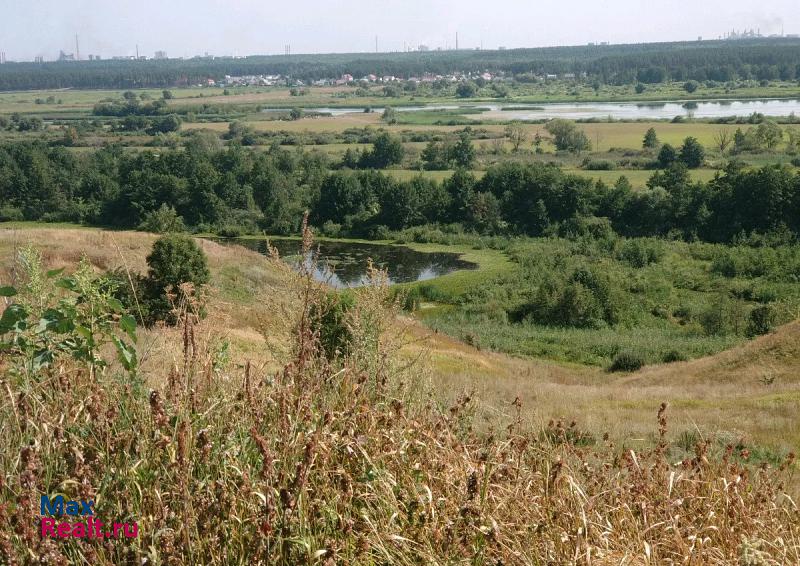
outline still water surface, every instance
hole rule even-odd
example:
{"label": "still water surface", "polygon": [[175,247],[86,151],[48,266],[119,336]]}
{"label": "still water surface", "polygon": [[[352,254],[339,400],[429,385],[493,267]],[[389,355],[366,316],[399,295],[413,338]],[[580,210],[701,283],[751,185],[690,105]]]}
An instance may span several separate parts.
{"label": "still water surface", "polygon": [[[479,103],[473,106],[461,105],[434,104],[423,106],[394,107],[397,112],[412,112],[424,110],[456,110],[460,108],[480,108],[485,110],[478,114],[469,114],[471,118],[494,120],[539,120],[555,118],[580,119],[603,119],[609,117],[620,120],[637,120],[672,119],[676,116],[711,119],[732,116],[748,116],[756,112],[769,116],[787,116],[793,113],[800,115],[800,99],[771,99],[769,100],[734,100],[692,101],[593,103],[589,102],[575,103],[546,103],[526,105]],[[322,107],[304,109],[309,112],[315,112],[337,116],[350,113],[362,113],[364,108],[350,107]],[[264,112],[275,111],[267,108]]]}
{"label": "still water surface", "polygon": [[[319,242],[319,260],[313,276],[316,280],[326,282],[336,288],[341,288],[361,286],[367,283],[365,276],[367,261],[370,257],[376,267],[387,269],[390,284],[429,280],[457,270],[475,269],[478,265],[460,259],[460,254],[441,252],[429,253],[416,251],[404,246],[394,245],[384,245],[349,242]],[[300,244],[298,240],[276,238],[269,241],[278,250],[282,258],[294,266],[298,266],[300,259]],[[221,241],[225,243],[234,243],[266,254],[266,242],[262,240],[230,239]],[[303,259],[310,265],[311,259],[310,254]]]}

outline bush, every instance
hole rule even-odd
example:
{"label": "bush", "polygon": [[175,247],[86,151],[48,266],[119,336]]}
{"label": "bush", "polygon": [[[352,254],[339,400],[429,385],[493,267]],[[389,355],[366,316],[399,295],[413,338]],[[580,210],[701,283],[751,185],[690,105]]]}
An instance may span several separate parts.
{"label": "bush", "polygon": [[368,237],[372,240],[386,240],[390,239],[392,235],[390,230],[387,226],[383,225],[377,225],[369,229]]}
{"label": "bush", "polygon": [[707,308],[700,316],[700,323],[707,335],[712,336],[720,336],[732,334],[739,335],[745,330],[745,316],[741,301],[732,301],[726,295],[721,295],[716,298],[710,297],[710,304]]}
{"label": "bush", "polygon": [[671,350],[667,352],[662,356],[662,363],[672,363],[686,361],[688,356],[676,350]]}
{"label": "bush", "polygon": [[403,310],[407,312],[414,312],[419,309],[421,303],[422,297],[421,293],[418,287],[413,287],[404,291],[395,292],[394,298],[399,300],[403,307]]}
{"label": "bush", "polygon": [[714,258],[711,265],[711,271],[728,278],[740,277],[753,278],[767,276],[779,276],[779,271],[786,266],[791,264],[791,258],[787,255],[781,258],[775,248],[754,248],[743,246],[721,250]]}
{"label": "bush", "polygon": [[477,94],[478,90],[477,86],[475,83],[467,81],[468,82],[463,82],[457,86],[456,91],[457,96],[461,98],[468,98],[473,97]]}
{"label": "bush", "polygon": [[565,326],[581,328],[595,328],[600,326],[603,318],[602,306],[588,287],[581,282],[573,281],[566,288],[554,312],[556,320]]}
{"label": "bush", "polygon": [[689,168],[697,168],[701,166],[705,158],[705,149],[695,137],[687,137],[684,141],[684,143],[679,152],[679,160]]}
{"label": "bush", "polygon": [[664,144],[659,152],[657,159],[659,167],[666,168],[670,165],[678,160],[678,153],[672,145],[668,144]]}
{"label": "bush", "polygon": [[349,293],[336,293],[332,292],[325,295],[319,304],[312,305],[311,314],[311,326],[313,331],[317,333],[321,348],[329,360],[349,355],[351,351],[353,340],[353,333],[350,322],[351,313],[355,305],[355,297]]}
{"label": "bush", "polygon": [[583,168],[586,170],[595,171],[610,171],[615,169],[615,164],[608,160],[590,160],[586,159],[583,164]]}
{"label": "bush", "polygon": [[753,309],[750,313],[748,324],[746,331],[748,337],[754,337],[766,334],[772,331],[776,324],[777,315],[774,308],[770,305],[762,305]]}
{"label": "bush", "polygon": [[618,253],[618,258],[631,266],[635,268],[644,268],[651,264],[657,263],[663,259],[665,252],[663,245],[656,240],[646,239],[631,239],[624,242]]}
{"label": "bush", "polygon": [[184,283],[191,283],[197,286],[207,284],[211,278],[205,254],[191,237],[183,235],[171,234],[160,238],[154,243],[151,253],[147,256],[146,261],[149,267],[148,276],[154,283],[160,284],[163,289],[168,286],[177,287]]}
{"label": "bush", "polygon": [[138,319],[145,322],[153,322],[153,316],[150,311],[151,303],[149,299],[149,286],[147,278],[137,273],[130,273],[121,268],[106,272],[100,279],[100,288],[121,302],[128,312],[132,313]]}
{"label": "bush", "polygon": [[596,328],[616,324],[618,317],[617,309],[613,300],[609,281],[586,268],[578,267],[567,281],[546,280],[541,284],[532,300],[509,311],[509,319],[517,322],[532,320],[540,324],[578,328]]}
{"label": "bush", "polygon": [[645,360],[639,353],[628,351],[623,351],[616,355],[609,369],[610,372],[632,372],[641,369],[645,364]]}
{"label": "bush", "polygon": [[190,236],[175,234],[160,237],[154,244],[151,252],[146,259],[148,265],[147,288],[145,299],[150,316],[149,323],[160,321],[175,323],[171,318],[172,306],[166,295],[166,290],[170,288],[179,300],[188,299],[181,290],[181,285],[187,283],[192,284],[195,289],[209,283],[210,275],[205,254]]}
{"label": "bush", "polygon": [[573,122],[562,119],[555,119],[550,121],[545,125],[545,129],[550,133],[553,138],[553,142],[557,150],[578,153],[591,148],[591,144],[584,131],[578,128]]}
{"label": "bush", "polygon": [[342,225],[331,220],[326,220],[323,224],[320,229],[321,234],[328,237],[335,238],[340,237],[342,230]]}
{"label": "bush", "polygon": [[24,213],[18,208],[10,206],[4,206],[0,208],[0,222],[13,221],[20,221],[24,220]]}
{"label": "bush", "polygon": [[219,236],[226,238],[237,238],[242,236],[243,232],[242,228],[238,226],[234,225],[227,225],[222,227],[217,231]]}
{"label": "bush", "polygon": [[159,209],[147,213],[139,227],[139,229],[143,231],[161,234],[176,232],[184,232],[186,228],[182,217],[178,215],[176,211],[173,207],[163,203]]}

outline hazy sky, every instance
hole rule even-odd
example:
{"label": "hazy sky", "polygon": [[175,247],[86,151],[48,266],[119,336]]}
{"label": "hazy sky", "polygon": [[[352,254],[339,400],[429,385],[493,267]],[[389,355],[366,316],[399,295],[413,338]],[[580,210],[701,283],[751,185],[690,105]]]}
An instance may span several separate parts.
{"label": "hazy sky", "polygon": [[37,54],[53,60],[63,48],[67,53],[75,50],[74,34],[79,34],[81,58],[93,53],[105,57],[134,54],[138,43],[140,54],[151,56],[157,50],[164,50],[172,57],[202,54],[235,55],[283,53],[284,44],[291,43],[293,53],[374,51],[376,34],[380,51],[403,50],[404,42],[410,46],[453,47],[457,31],[460,47],[526,47],[581,44],[605,41],[616,43],[714,38],[732,29],[760,28],[763,34],[780,33],[783,25],[787,34],[800,32],[800,11],[797,0],[563,0],[293,0],[0,0],[0,48],[10,60],[32,60]]}

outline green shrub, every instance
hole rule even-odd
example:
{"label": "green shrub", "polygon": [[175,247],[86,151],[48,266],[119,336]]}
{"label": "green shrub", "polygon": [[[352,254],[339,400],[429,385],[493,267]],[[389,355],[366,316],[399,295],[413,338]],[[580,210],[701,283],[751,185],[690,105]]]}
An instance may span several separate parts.
{"label": "green shrub", "polygon": [[0,222],[13,221],[20,221],[24,220],[24,214],[21,209],[10,206],[4,206],[0,208]]}
{"label": "green shrub", "polygon": [[745,316],[743,305],[740,301],[730,300],[726,295],[720,295],[716,297],[710,297],[709,305],[706,309],[700,316],[700,323],[707,336],[741,335],[745,328]]}
{"label": "green shrub", "polygon": [[122,303],[126,309],[140,320],[145,322],[152,321],[152,316],[150,312],[149,287],[147,278],[137,273],[130,273],[121,267],[107,272],[100,278],[99,283],[102,290],[109,293]]}
{"label": "green shrub", "polygon": [[428,283],[417,286],[416,288],[419,292],[420,297],[430,302],[439,302],[443,303],[448,302],[452,299],[448,294],[444,292],[435,284]]}
{"label": "green shrub", "polygon": [[165,203],[158,209],[147,213],[139,227],[139,229],[143,231],[161,234],[187,231],[182,217],[178,215],[174,208]]}
{"label": "green shrub", "polygon": [[672,363],[684,361],[688,359],[686,355],[678,351],[673,349],[665,353],[662,357],[662,363]]}
{"label": "green shrub", "polygon": [[580,267],[575,270],[570,278],[565,281],[548,278],[540,284],[532,299],[508,311],[509,320],[517,322],[529,320],[546,325],[579,328],[598,328],[606,325],[614,325],[618,320],[618,310],[613,300],[610,284],[607,278],[600,276],[588,268]]}
{"label": "green shrub", "polygon": [[621,247],[618,254],[618,258],[631,266],[635,268],[644,268],[651,264],[657,263],[663,259],[665,252],[663,244],[657,240],[638,238],[626,240]]}
{"label": "green shrub", "polygon": [[421,301],[421,294],[419,288],[414,287],[404,292],[400,293],[401,303],[403,305],[403,309],[408,312],[413,312],[419,309]]}
{"label": "green shrub", "polygon": [[321,234],[332,238],[336,238],[340,236],[342,231],[342,225],[334,222],[330,220],[326,220],[323,224],[320,229]]}
{"label": "green shrub", "polygon": [[777,314],[772,306],[767,304],[756,307],[750,312],[748,324],[746,331],[747,337],[753,337],[763,335],[772,331],[776,324]]}
{"label": "green shrub", "polygon": [[390,230],[387,226],[383,225],[378,225],[372,228],[371,228],[368,235],[371,240],[387,240],[391,238],[391,234]]}
{"label": "green shrub", "polygon": [[610,171],[615,169],[615,165],[612,161],[600,159],[595,160],[591,160],[587,159],[582,163],[584,170],[595,171]]}
{"label": "green shrub", "polygon": [[616,355],[609,369],[612,372],[632,372],[640,369],[646,364],[643,356],[638,353],[630,351],[623,351]]}
{"label": "green shrub", "polygon": [[0,286],[0,295],[5,307],[0,315],[0,350],[9,364],[4,369],[4,376],[24,375],[29,378],[48,367],[64,367],[60,364],[69,359],[85,366],[92,381],[108,366],[110,360],[105,353],[116,350],[117,361],[134,378],[137,368],[136,337],[136,320],[113,295],[112,289],[102,277],[98,278],[88,260],[82,259],[77,270],[71,276],[62,276],[64,268],[45,272],[41,252],[30,245],[19,251],[21,277],[23,284],[19,289],[9,286]]}
{"label": "green shrub", "polygon": [[176,288],[183,283],[191,283],[197,286],[207,284],[211,278],[205,254],[191,237],[185,235],[171,234],[160,238],[154,243],[151,253],[147,256],[146,261],[149,268],[148,275],[149,279],[163,288],[171,286]]}
{"label": "green shrub", "polygon": [[172,306],[166,295],[166,290],[171,289],[179,301],[189,298],[182,295],[181,284],[191,283],[196,289],[208,283],[211,278],[205,254],[191,237],[179,234],[171,234],[159,238],[154,244],[151,252],[146,259],[149,268],[146,282],[147,290],[144,298],[150,317],[149,323],[164,321],[172,323]]}
{"label": "green shrub", "polygon": [[218,235],[225,238],[237,238],[242,236],[243,232],[240,226],[231,225],[227,225],[222,227],[218,231]]}
{"label": "green shrub", "polygon": [[753,247],[740,246],[722,249],[714,258],[711,267],[711,271],[729,278],[738,277],[754,278],[758,277],[769,276],[780,278],[787,269],[791,269],[791,265],[796,252],[788,248]]}
{"label": "green shrub", "polygon": [[312,329],[317,333],[320,344],[326,356],[330,360],[349,355],[351,351],[353,339],[353,333],[350,322],[350,317],[355,304],[355,297],[349,293],[336,293],[332,292],[325,295],[319,304],[312,305],[311,313]]}
{"label": "green shrub", "polygon": [[561,325],[579,328],[595,328],[600,326],[603,319],[603,311],[602,306],[590,289],[582,283],[577,281],[572,281],[565,289],[555,309],[555,318]]}

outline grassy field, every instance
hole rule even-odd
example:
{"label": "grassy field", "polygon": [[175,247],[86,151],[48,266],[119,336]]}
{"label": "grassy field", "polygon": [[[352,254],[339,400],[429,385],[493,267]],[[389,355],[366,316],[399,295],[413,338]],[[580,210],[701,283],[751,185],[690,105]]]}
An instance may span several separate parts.
{"label": "grassy field", "polygon": [[647,130],[652,127],[656,130],[660,141],[677,147],[681,145],[686,137],[693,136],[705,146],[710,147],[714,146],[714,136],[721,131],[726,131],[731,135],[742,126],[701,123],[686,123],[682,124],[662,123],[648,123],[595,123],[580,124],[579,127],[584,130],[592,143],[594,151],[607,151],[612,148],[623,148],[638,149],[642,147],[642,141]]}
{"label": "grassy field", "polygon": [[[169,104],[173,106],[199,106],[204,104],[254,106],[258,105],[278,108],[347,106],[381,108],[385,106],[407,106],[454,102],[476,104],[492,102],[505,104],[563,102],[601,102],[733,99],[789,98],[800,96],[800,88],[795,82],[773,82],[766,86],[746,82],[734,88],[723,85],[711,88],[704,86],[691,95],[683,89],[683,83],[650,85],[644,93],[636,93],[633,85],[618,86],[604,85],[596,92],[590,85],[571,81],[556,81],[546,83],[517,85],[511,88],[508,98],[495,98],[489,89],[468,101],[456,98],[452,92],[436,92],[424,88],[417,92],[405,93],[398,97],[386,98],[380,85],[372,85],[365,93],[352,86],[322,87],[304,87],[305,96],[291,96],[289,87],[232,87],[227,89],[228,95],[222,87],[191,87],[171,88],[174,97]],[[8,92],[0,93],[0,114],[19,112],[41,113],[47,111],[88,111],[100,100],[121,98],[122,90],[93,90],[55,89],[49,90]],[[162,89],[136,89],[137,94],[144,94],[152,99],[160,98]],[[46,100],[51,97],[55,100],[53,104],[35,104],[36,99]]]}
{"label": "grassy field", "polygon": [[[568,173],[591,178],[597,181],[602,181],[611,186],[622,176],[626,177],[634,188],[643,188],[655,172],[650,170],[628,170],[594,171],[567,167],[563,170]],[[387,169],[382,172],[399,180],[408,180],[420,175],[424,177],[442,181],[450,177],[454,171],[425,171],[394,169]],[[691,176],[694,180],[706,182],[712,179],[719,171],[711,169],[697,169],[690,172]],[[479,180],[486,172],[481,170],[471,171]]]}
{"label": "grassy field", "polygon": [[[647,170],[625,170],[603,171],[590,171],[582,169],[576,169],[564,168],[565,172],[582,176],[589,177],[595,180],[599,180],[611,186],[622,176],[626,177],[634,188],[643,189],[655,171]],[[711,180],[719,171],[711,169],[696,169],[691,171],[690,175],[693,180],[705,182]]]}
{"label": "grassy field", "polygon": [[[607,152],[612,149],[641,149],[643,137],[650,127],[655,129],[661,142],[680,146],[685,138],[691,136],[696,138],[705,146],[711,148],[715,145],[715,136],[720,132],[728,132],[731,136],[739,127],[746,130],[747,126],[723,125],[695,122],[677,124],[661,122],[614,122],[610,123],[586,123],[578,125],[589,137],[595,153]],[[382,128],[394,134],[421,132],[455,133],[464,129],[464,125],[435,124],[427,118],[414,123],[388,125],[380,121],[380,113],[354,113],[331,117],[309,117],[294,121],[244,121],[256,131],[278,132],[341,133],[348,129],[369,127]],[[217,132],[227,132],[228,122],[202,123],[183,123],[182,130],[206,129]],[[546,138],[548,135],[542,124],[522,124],[529,140],[525,147],[530,146],[530,141],[538,134]],[[493,135],[503,136],[506,126],[498,124],[480,124],[479,128]],[[490,142],[477,140],[478,145]]]}

